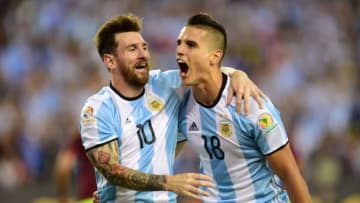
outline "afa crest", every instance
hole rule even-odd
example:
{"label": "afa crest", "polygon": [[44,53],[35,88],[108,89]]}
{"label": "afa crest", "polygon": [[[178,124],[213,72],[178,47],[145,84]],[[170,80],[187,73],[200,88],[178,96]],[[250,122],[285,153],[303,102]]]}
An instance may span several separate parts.
{"label": "afa crest", "polygon": [[164,107],[164,103],[161,99],[156,97],[153,95],[146,98],[147,107],[152,111],[158,112]]}
{"label": "afa crest", "polygon": [[233,131],[233,127],[230,121],[224,120],[225,121],[220,121],[219,128],[220,135],[226,137],[230,137],[232,135]]}

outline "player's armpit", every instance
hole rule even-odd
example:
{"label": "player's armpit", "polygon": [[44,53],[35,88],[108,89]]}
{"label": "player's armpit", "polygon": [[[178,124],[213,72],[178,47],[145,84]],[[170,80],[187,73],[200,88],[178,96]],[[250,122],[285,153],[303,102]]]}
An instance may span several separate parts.
{"label": "player's armpit", "polygon": [[87,155],[92,163],[101,173],[108,181],[110,184],[117,185],[131,189],[141,191],[154,191],[165,190],[166,176],[164,175],[154,175],[145,173],[131,169],[125,166],[118,163],[118,145],[116,140],[115,140],[100,146],[87,151]]}

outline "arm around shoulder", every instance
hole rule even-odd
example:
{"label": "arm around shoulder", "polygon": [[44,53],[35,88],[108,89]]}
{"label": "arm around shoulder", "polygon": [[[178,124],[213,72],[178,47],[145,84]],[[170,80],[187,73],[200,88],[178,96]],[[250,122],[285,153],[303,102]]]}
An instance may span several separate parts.
{"label": "arm around shoulder", "polygon": [[207,195],[209,194],[197,188],[200,186],[209,187],[214,187],[211,181],[211,177],[205,175],[194,173],[184,173],[171,176],[172,175],[159,175],[146,173],[132,169],[118,163],[118,148],[117,139],[110,142],[87,151],[87,155],[92,163],[101,173],[107,180],[111,184],[120,186],[139,191],[171,191],[181,195],[191,197],[196,199],[200,199],[199,195]]}
{"label": "arm around shoulder", "polygon": [[[247,116],[249,113],[249,103],[250,97],[253,97],[258,104],[260,108],[263,108],[263,104],[260,98],[264,98],[266,101],[266,97],[264,93],[258,88],[254,82],[250,80],[247,74],[243,71],[239,70],[229,67],[221,67],[221,71],[230,75],[231,79],[230,87],[229,90],[227,98],[227,104],[230,104],[234,95],[236,98],[236,109],[238,113],[242,112],[243,111]],[[244,109],[242,109],[242,104],[244,100]]]}

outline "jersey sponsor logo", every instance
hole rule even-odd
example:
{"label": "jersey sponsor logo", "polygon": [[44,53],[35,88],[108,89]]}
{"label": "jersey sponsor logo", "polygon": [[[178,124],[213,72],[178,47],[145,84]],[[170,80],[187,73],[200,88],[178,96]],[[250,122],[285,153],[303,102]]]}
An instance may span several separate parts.
{"label": "jersey sponsor logo", "polygon": [[261,129],[268,131],[272,129],[274,124],[273,119],[271,115],[269,113],[265,112],[266,113],[262,113],[258,118],[258,123]]}
{"label": "jersey sponsor logo", "polygon": [[96,123],[96,120],[93,114],[94,111],[92,107],[90,106],[86,106],[84,110],[82,115],[81,124],[84,125],[90,125]]}
{"label": "jersey sponsor logo", "polygon": [[125,124],[129,124],[133,122],[128,118],[126,118]]}
{"label": "jersey sponsor logo", "polygon": [[190,125],[188,130],[191,131],[198,131],[199,129],[196,123],[194,122],[193,121],[191,125]]}
{"label": "jersey sponsor logo", "polygon": [[220,121],[219,126],[220,135],[224,137],[230,137],[232,135],[233,131],[233,127],[230,121],[226,120],[222,120],[224,121]]}

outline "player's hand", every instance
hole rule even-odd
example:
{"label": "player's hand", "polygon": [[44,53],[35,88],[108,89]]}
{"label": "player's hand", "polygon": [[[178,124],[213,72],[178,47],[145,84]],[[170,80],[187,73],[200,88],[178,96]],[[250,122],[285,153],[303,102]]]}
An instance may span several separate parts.
{"label": "player's hand", "polygon": [[214,185],[211,177],[206,175],[195,173],[183,173],[181,174],[177,174],[173,176],[167,176],[166,186],[166,190],[174,192],[182,196],[187,196],[198,200],[202,200],[200,196],[207,196],[210,194],[198,188],[202,186],[205,187],[214,187]]}
{"label": "player's hand", "polygon": [[236,71],[231,74],[230,88],[229,89],[227,100],[227,102],[228,106],[231,102],[234,95],[235,93],[236,99],[236,110],[239,114],[242,110],[242,100],[244,100],[244,114],[247,115],[249,114],[250,105],[249,100],[251,95],[252,96],[258,104],[261,109],[263,108],[263,104],[261,100],[261,98],[267,100],[267,98],[263,92],[253,83],[243,71]]}
{"label": "player's hand", "polygon": [[94,191],[93,194],[93,203],[100,203],[100,201],[97,191]]}

